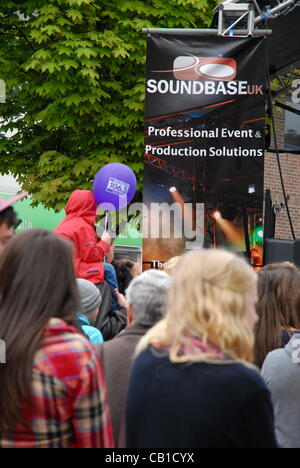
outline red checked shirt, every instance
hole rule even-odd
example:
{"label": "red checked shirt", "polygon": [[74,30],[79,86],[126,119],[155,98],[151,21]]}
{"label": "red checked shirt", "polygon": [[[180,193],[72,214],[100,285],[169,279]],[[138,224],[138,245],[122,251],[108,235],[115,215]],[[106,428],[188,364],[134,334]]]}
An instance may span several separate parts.
{"label": "red checked shirt", "polygon": [[113,439],[102,366],[93,348],[83,335],[60,319],[51,319],[46,329],[40,348],[36,354],[33,365],[32,384],[32,400],[29,408],[23,410],[23,415],[28,423],[28,428],[19,424],[10,433],[10,437],[5,437],[0,433],[0,448],[113,448]]}

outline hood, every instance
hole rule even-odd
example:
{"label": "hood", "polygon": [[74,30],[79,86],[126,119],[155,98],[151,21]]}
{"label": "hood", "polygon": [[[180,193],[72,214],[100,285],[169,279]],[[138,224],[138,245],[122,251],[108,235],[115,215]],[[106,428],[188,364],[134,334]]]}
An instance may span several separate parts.
{"label": "hood", "polygon": [[293,336],[289,342],[285,347],[285,350],[290,357],[294,364],[300,364],[300,333],[296,332]]}
{"label": "hood", "polygon": [[89,319],[83,314],[79,314],[78,316],[77,314],[77,319],[80,323],[80,325],[84,325],[91,326]]}
{"label": "hood", "polygon": [[77,190],[72,193],[66,206],[65,211],[67,216],[67,220],[74,218],[82,218],[86,220],[89,224],[94,225],[96,217],[97,205],[92,191],[86,190]]}

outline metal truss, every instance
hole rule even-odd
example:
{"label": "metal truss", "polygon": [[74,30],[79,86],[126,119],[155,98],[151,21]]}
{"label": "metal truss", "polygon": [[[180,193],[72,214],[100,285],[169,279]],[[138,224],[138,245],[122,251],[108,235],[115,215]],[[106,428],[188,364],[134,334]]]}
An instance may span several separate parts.
{"label": "metal truss", "polygon": [[300,77],[300,69],[298,68],[292,68],[292,69],[285,73],[280,73],[273,77],[272,87],[273,89],[271,90],[273,99],[278,99],[280,96],[285,95],[290,92],[293,87],[293,83],[298,79],[299,81]]}
{"label": "metal truss", "polygon": [[[216,208],[218,203],[234,204],[238,206],[255,209],[261,209],[261,204],[260,197],[246,194],[240,192],[232,193],[226,193],[226,189],[220,189],[210,188],[206,187],[206,203],[207,205],[211,204],[211,210]],[[166,161],[149,154],[145,153],[145,163],[162,171],[170,176],[174,177],[192,186],[193,190],[199,189],[204,190],[203,183],[196,177],[184,170],[170,164]],[[251,197],[251,206],[249,206],[249,197]]]}
{"label": "metal truss", "polygon": [[196,179],[193,175],[184,170],[170,164],[166,161],[149,154],[145,153],[145,162],[150,165],[161,170],[169,175],[177,178],[181,180],[186,183],[195,185]]}
{"label": "metal truss", "polygon": [[[238,0],[225,0],[217,6],[216,10],[219,16],[218,21],[218,34],[221,36],[237,36],[241,35],[250,36],[254,35],[256,25],[263,21],[275,18],[293,9],[298,1],[299,0],[270,0],[271,5],[262,10],[256,0],[241,2]],[[243,33],[246,29],[246,34]]]}

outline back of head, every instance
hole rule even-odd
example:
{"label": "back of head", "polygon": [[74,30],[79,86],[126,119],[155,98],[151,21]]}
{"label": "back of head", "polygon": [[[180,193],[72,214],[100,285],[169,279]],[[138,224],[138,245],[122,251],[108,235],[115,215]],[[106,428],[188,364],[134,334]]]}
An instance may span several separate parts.
{"label": "back of head", "polygon": [[272,350],[283,347],[283,342],[282,335],[284,330],[289,331],[292,329],[300,329],[300,272],[292,263],[284,262],[285,263],[268,265],[261,270],[258,276],[258,295],[259,299],[257,308],[258,320],[255,329],[255,347],[254,352],[256,365],[261,367],[268,353]]}
{"label": "back of head", "polygon": [[[64,310],[69,310],[64,316],[67,320],[74,303],[78,303],[79,298],[76,286],[72,258],[72,247],[50,231],[35,229],[18,234],[14,237],[0,259],[0,289],[1,299],[0,316],[3,309],[12,305],[12,312],[14,316],[20,308],[21,318],[25,313],[27,321],[36,319],[35,314],[36,312],[40,319],[42,314],[48,315],[48,318],[61,316]],[[65,307],[70,298],[71,298],[71,307]],[[0,324],[7,320],[4,313]],[[41,309],[38,313],[36,303]]]}
{"label": "back of head", "polygon": [[17,226],[19,221],[18,222],[17,216],[12,207],[8,207],[1,211],[0,212],[0,256],[7,246],[8,243],[12,238],[14,234],[14,230]]}
{"label": "back of head", "polygon": [[133,310],[134,320],[135,325],[150,328],[163,318],[166,312],[166,306],[168,294],[171,286],[171,278],[164,272],[156,270],[148,270],[135,278],[131,283],[127,290],[126,297]]}
{"label": "back of head", "polygon": [[[33,360],[40,343],[46,325],[52,317],[61,318],[70,325],[76,325],[76,311],[81,307],[74,274],[71,247],[57,236],[49,231],[41,230],[32,230],[16,235],[5,250],[0,259],[0,338],[5,341],[7,352],[7,365],[0,367],[0,427],[19,417],[19,404],[21,400],[29,395],[31,382]],[[7,402],[7,395],[11,396]]]}
{"label": "back of head", "polygon": [[167,314],[165,320],[152,330],[141,343],[140,350],[145,348],[150,343],[155,343],[170,349],[170,359],[174,362],[183,362],[199,360],[204,360],[208,357],[201,353],[184,353],[182,349],[188,349],[191,342],[195,338],[212,345],[222,352],[234,358],[251,362],[252,358],[253,334],[246,317],[246,297],[256,285],[256,276],[244,259],[240,258],[229,252],[212,249],[208,250],[204,249],[185,254],[178,263],[174,276],[168,303]]}
{"label": "back of head", "polygon": [[133,274],[134,262],[130,260],[125,260],[121,259],[113,262],[113,265],[115,269],[117,277],[119,288],[120,293],[125,294],[126,291],[129,285],[133,278]]}
{"label": "back of head", "polygon": [[68,217],[79,217],[86,218],[91,224],[95,222],[97,206],[93,192],[89,190],[75,190],[71,195],[66,206],[65,212]]}
{"label": "back of head", "polygon": [[96,309],[100,307],[102,300],[101,294],[98,288],[94,284],[87,280],[83,279],[77,279],[76,281],[78,288],[81,300],[81,304],[83,313],[88,316],[89,314],[93,313]]}
{"label": "back of head", "polygon": [[7,199],[6,200],[0,197],[0,227],[4,222],[8,228],[16,228],[16,227],[19,222],[17,215],[12,206],[15,203],[21,200],[27,196],[28,194],[27,192],[23,192],[11,198]]}
{"label": "back of head", "polygon": [[15,228],[18,223],[18,220],[16,212],[14,211],[12,207],[9,207],[4,210],[0,212],[0,226],[4,223],[6,224],[8,228]]}

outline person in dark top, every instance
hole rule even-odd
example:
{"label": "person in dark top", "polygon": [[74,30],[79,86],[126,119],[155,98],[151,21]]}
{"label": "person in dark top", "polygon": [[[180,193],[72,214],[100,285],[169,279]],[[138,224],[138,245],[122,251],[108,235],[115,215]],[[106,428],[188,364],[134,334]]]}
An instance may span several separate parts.
{"label": "person in dark top", "polygon": [[140,273],[138,265],[138,262],[135,262],[129,259],[118,259],[113,261],[113,265],[115,269],[119,286],[119,291],[121,294],[125,294],[128,287],[132,280]]}
{"label": "person in dark top", "polygon": [[257,370],[251,364],[253,357],[253,328],[257,319],[255,305],[257,300],[256,275],[243,259],[228,252],[211,249],[187,253],[178,263],[171,288],[166,317],[150,330],[139,343],[128,390],[126,410],[126,448],[277,448],[274,428],[274,418],[270,395]]}
{"label": "person in dark top", "polygon": [[258,321],[255,327],[255,332],[254,361],[257,367],[261,368],[267,355],[274,350],[282,348],[288,344],[294,333],[300,332],[300,272],[293,263],[285,262],[284,263],[268,265],[261,270],[258,276],[258,293],[259,299],[257,307]]}
{"label": "person in dark top", "polygon": [[126,297],[128,304],[128,327],[112,340],[97,346],[103,364],[111,417],[113,426],[114,438],[116,445],[120,442],[122,445],[121,435],[123,435],[121,431],[125,405],[128,382],[132,365],[134,352],[137,344],[141,338],[150,328],[163,318],[165,313],[167,296],[171,282],[171,278],[163,272],[155,270],[148,270],[135,278],[131,283],[126,293]]}

